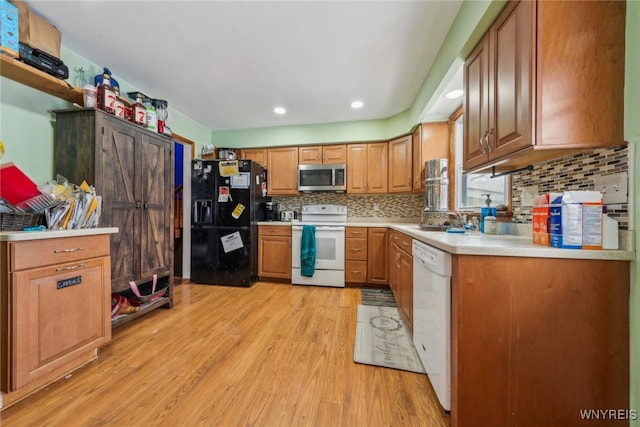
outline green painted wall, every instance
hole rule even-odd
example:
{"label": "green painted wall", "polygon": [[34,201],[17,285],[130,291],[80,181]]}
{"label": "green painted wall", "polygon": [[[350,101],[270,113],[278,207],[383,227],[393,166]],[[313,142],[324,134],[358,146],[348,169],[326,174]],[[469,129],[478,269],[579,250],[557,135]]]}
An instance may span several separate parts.
{"label": "green painted wall", "polygon": [[[640,223],[639,173],[640,169],[640,124],[640,51],[636,43],[640,37],[640,1],[627,1],[627,8],[625,83],[625,127],[624,132],[625,138],[632,146],[630,154],[635,173],[628,179],[635,184],[635,198],[632,210],[635,224],[635,247],[640,249],[640,235],[637,230]],[[631,365],[630,382],[631,386],[630,397],[630,409],[636,409],[640,418],[640,290],[638,286],[640,282],[640,268],[636,254],[636,261],[631,264],[630,322],[630,355]],[[631,421],[631,426],[640,427],[640,419]]]}

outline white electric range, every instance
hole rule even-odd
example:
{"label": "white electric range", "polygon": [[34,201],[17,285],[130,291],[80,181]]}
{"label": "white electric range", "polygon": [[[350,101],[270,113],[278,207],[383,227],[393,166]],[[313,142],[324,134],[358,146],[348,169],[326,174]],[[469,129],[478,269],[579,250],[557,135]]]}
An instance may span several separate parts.
{"label": "white electric range", "polygon": [[[302,207],[301,221],[292,224],[292,284],[340,287],[345,287],[345,229],[347,217],[347,207],[343,205],[334,205],[322,204],[320,205],[306,205]],[[301,244],[303,229],[305,225],[315,226],[315,245],[316,251],[315,270],[312,276],[302,276],[301,271]]]}

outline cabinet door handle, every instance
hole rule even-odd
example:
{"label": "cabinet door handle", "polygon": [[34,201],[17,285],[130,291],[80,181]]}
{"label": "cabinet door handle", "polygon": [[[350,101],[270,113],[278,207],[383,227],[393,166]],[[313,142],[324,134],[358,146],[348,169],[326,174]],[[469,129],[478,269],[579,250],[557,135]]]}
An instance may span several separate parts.
{"label": "cabinet door handle", "polygon": [[361,248],[351,248],[351,251],[354,252],[358,252],[362,250]]}
{"label": "cabinet door handle", "polygon": [[485,141],[487,137],[488,133],[489,132],[485,130],[484,134],[483,135],[480,139],[480,145],[482,153],[483,154],[487,154],[486,148],[485,145]]}
{"label": "cabinet door handle", "polygon": [[67,253],[79,251],[86,249],[82,247],[77,247],[79,248],[62,249],[54,250],[54,253]]}
{"label": "cabinet door handle", "polygon": [[141,202],[137,201],[135,203],[135,208],[138,209],[141,207]]}
{"label": "cabinet door handle", "polygon": [[83,263],[75,265],[67,267],[57,268],[56,269],[57,272],[61,271],[72,270],[85,267],[87,265]]}
{"label": "cabinet door handle", "polygon": [[494,130],[492,127],[488,132],[488,133],[485,140],[486,142],[488,152],[490,153],[493,151],[491,146],[489,143],[489,136],[494,134]]}
{"label": "cabinet door handle", "polygon": [[144,210],[148,209],[148,203],[146,202],[144,203],[143,204],[143,209],[146,209]]}

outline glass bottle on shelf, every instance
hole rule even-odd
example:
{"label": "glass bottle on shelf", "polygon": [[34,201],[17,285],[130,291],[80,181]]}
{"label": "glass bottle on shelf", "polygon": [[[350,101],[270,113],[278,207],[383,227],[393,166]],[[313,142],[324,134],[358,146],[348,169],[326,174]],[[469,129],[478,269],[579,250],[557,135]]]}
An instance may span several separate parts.
{"label": "glass bottle on shelf", "polygon": [[136,97],[136,102],[133,104],[132,109],[133,122],[139,125],[146,127],[147,125],[146,108],[142,101],[142,96],[139,92]]}
{"label": "glass bottle on shelf", "polygon": [[156,110],[151,101],[150,99],[149,101],[145,103],[146,109],[147,129],[151,130],[152,131],[157,132],[157,114]]}
{"label": "glass bottle on shelf", "polygon": [[119,87],[115,86],[114,88],[115,100],[115,115],[120,118],[125,119],[126,117],[126,106],[125,102],[121,96],[120,97]]}
{"label": "glass bottle on shelf", "polygon": [[99,108],[111,114],[115,114],[115,105],[116,97],[114,92],[111,87],[109,75],[105,73],[102,81],[99,85],[97,89],[97,104]]}

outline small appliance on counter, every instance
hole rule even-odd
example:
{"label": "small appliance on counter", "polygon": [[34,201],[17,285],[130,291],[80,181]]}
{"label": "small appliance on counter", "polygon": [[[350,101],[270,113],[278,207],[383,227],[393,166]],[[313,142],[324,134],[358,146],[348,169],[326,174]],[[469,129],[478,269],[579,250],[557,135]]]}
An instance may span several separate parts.
{"label": "small appliance on counter", "polygon": [[281,211],[280,214],[280,221],[291,221],[296,218],[296,216],[294,211],[289,210],[287,211]]}
{"label": "small appliance on counter", "polygon": [[448,159],[433,159],[425,162],[425,172],[426,176],[425,185],[425,207],[422,213],[420,227],[426,230],[443,231],[451,227],[452,225],[449,212],[449,196]]}
{"label": "small appliance on counter", "polygon": [[271,201],[270,201],[265,202],[266,221],[278,221],[280,220],[280,216],[277,204]]}

